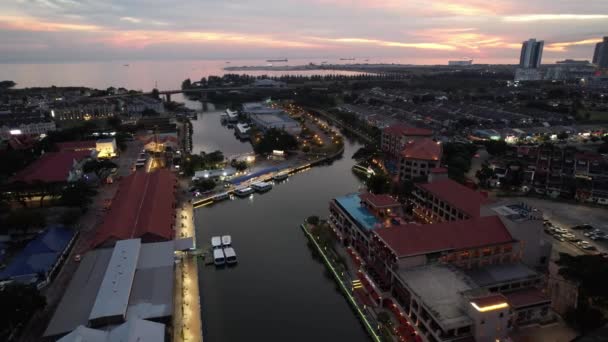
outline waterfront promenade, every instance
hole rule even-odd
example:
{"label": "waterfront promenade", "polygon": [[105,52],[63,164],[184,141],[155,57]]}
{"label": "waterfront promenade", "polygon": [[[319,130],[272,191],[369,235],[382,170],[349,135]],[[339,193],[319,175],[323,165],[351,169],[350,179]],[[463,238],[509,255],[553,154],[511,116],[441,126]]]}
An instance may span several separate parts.
{"label": "waterfront promenade", "polygon": [[[198,273],[197,257],[186,252],[182,254],[181,262],[176,267],[174,294],[173,341],[203,342],[203,340]],[[193,208],[191,204],[184,201],[177,210],[176,225],[176,238],[182,238],[193,237],[195,247],[196,245],[196,236],[193,215]]]}

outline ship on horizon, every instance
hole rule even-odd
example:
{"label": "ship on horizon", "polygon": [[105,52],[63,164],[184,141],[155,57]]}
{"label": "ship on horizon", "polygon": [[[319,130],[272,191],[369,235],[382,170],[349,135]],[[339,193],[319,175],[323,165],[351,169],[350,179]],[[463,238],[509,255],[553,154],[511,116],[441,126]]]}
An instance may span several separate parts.
{"label": "ship on horizon", "polygon": [[288,59],[284,58],[285,59],[267,59],[266,62],[288,62]]}
{"label": "ship on horizon", "polygon": [[356,59],[354,58],[341,58],[338,60],[345,61],[352,61]]}

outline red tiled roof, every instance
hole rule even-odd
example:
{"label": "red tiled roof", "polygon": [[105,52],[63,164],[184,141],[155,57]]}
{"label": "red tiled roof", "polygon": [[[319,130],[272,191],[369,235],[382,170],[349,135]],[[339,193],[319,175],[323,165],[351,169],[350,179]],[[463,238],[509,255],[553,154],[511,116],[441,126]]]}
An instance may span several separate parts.
{"label": "red tiled roof", "polygon": [[492,294],[487,296],[475,298],[470,301],[474,303],[479,307],[483,307],[495,305],[507,302],[507,300],[504,295],[500,294]]}
{"label": "red tiled roof", "polygon": [[454,221],[423,225],[411,224],[375,229],[374,233],[399,257],[417,255],[446,250],[455,250],[480,247],[511,242],[513,238],[498,216],[488,216],[468,220]]}
{"label": "red tiled roof", "polygon": [[430,171],[430,173],[438,174],[443,173],[447,173],[449,169],[441,167],[435,167],[437,168],[432,168]]}
{"label": "red tiled roof", "polygon": [[12,181],[19,181],[29,183],[36,181],[49,182],[64,182],[68,180],[69,173],[72,169],[74,161],[79,161],[91,156],[91,151],[63,151],[61,152],[47,152],[18,173],[12,179]]}
{"label": "red tiled roof", "polygon": [[433,133],[432,130],[422,128],[418,128],[410,126],[406,124],[395,124],[383,129],[384,133],[392,135],[404,136],[432,136]]}
{"label": "red tiled roof", "polygon": [[358,196],[363,201],[367,202],[371,205],[378,208],[398,206],[399,202],[395,200],[395,199],[388,195],[382,194],[363,193]]}
{"label": "red tiled roof", "polygon": [[30,135],[22,134],[24,135],[14,135],[10,137],[8,142],[10,146],[13,150],[20,150],[32,148],[36,142],[37,138],[36,136]]}
{"label": "red tiled roof", "polygon": [[441,179],[429,183],[417,184],[417,186],[431,193],[440,199],[448,203],[454,207],[473,217],[478,217],[480,214],[480,208],[481,206],[490,202],[487,198],[480,193],[470,188],[460,184],[450,179]]}
{"label": "red tiled roof", "polygon": [[94,150],[96,147],[96,142],[95,140],[92,140],[88,141],[80,141],[62,142],[56,143],[57,148],[61,151],[67,151],[90,150]]}
{"label": "red tiled roof", "polygon": [[505,293],[507,300],[511,306],[515,308],[542,303],[551,301],[549,300],[551,299],[540,290],[535,288],[530,288],[507,293]]}
{"label": "red tiled roof", "polygon": [[142,242],[169,241],[173,235],[173,226],[175,219],[175,211],[174,207],[175,197],[175,186],[176,180],[174,174],[165,169],[160,169],[151,173],[147,173],[143,171],[138,171],[123,179],[102,224],[98,227],[96,236],[93,243],[93,247],[110,244],[118,240],[136,238],[142,238]]}
{"label": "red tiled roof", "polygon": [[429,138],[430,139],[424,139],[412,141],[407,143],[401,153],[402,157],[410,159],[425,160],[440,160],[442,152],[442,147],[440,143],[433,140]]}

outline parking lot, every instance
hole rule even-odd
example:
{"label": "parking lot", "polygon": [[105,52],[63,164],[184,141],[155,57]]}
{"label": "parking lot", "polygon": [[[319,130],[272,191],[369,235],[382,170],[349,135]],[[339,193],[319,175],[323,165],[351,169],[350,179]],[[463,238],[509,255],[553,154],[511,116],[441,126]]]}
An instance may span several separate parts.
{"label": "parking lot", "polygon": [[[602,208],[559,202],[548,200],[525,197],[515,199],[523,201],[529,204],[543,212],[543,217],[550,222],[551,226],[560,229],[552,234],[554,243],[554,248],[558,251],[573,254],[579,254],[587,252],[600,253],[608,252],[608,240],[604,238],[592,239],[592,236],[585,236],[585,234],[590,235],[596,229],[601,234],[593,234],[599,237],[608,234],[608,210]],[[590,249],[585,250],[581,248],[576,243],[580,241],[588,241],[588,245],[596,247],[597,251]],[[572,227],[586,224],[590,225],[592,229],[571,229]]]}

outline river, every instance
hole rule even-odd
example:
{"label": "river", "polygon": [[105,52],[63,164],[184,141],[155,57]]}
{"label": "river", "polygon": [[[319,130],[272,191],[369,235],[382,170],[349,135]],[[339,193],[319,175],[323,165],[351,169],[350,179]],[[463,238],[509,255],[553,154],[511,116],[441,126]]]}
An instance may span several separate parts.
{"label": "river", "polygon": [[[326,276],[324,265],[313,259],[305,237],[299,226],[308,215],[328,216],[328,201],[334,197],[359,190],[360,183],[352,174],[352,155],[361,145],[356,142],[346,140],[344,156],[330,165],[317,167],[294,175],[265,194],[254,194],[252,198],[227,201],[195,210],[195,221],[199,245],[208,244],[211,236],[230,234],[239,259],[238,266],[220,269],[200,264],[199,271],[204,337],[206,341],[351,341],[369,341],[368,336],[333,280]],[[250,151],[251,147],[236,145],[232,131],[220,125],[218,110],[200,113],[194,124],[193,151],[220,149],[240,153]]]}

